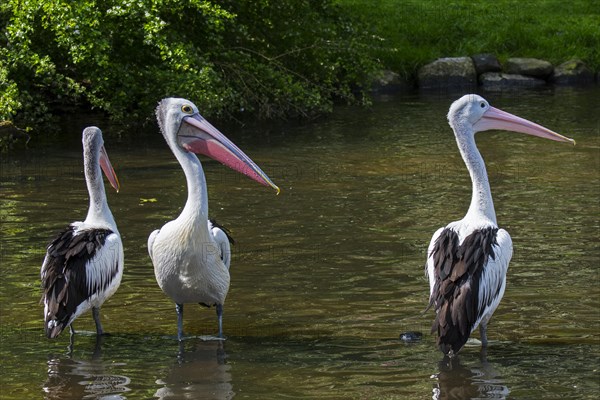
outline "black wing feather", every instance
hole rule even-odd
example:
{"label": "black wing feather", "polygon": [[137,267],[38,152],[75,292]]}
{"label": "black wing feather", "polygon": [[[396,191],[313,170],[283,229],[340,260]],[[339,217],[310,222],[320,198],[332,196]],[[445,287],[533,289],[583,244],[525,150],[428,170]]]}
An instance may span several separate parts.
{"label": "black wing feather", "polygon": [[456,354],[466,342],[474,325],[483,312],[484,308],[479,309],[479,281],[489,257],[495,258],[493,246],[497,245],[496,236],[499,228],[490,227],[472,232],[460,245],[457,233],[447,228],[443,230],[435,242],[432,253],[434,268],[435,283],[429,306],[435,305],[436,317],[432,325],[432,333],[436,332],[438,336],[437,343],[443,353],[448,354],[451,350]]}
{"label": "black wing feather", "polygon": [[[45,334],[50,338],[57,337],[67,325],[79,305],[89,298],[99,290],[106,288],[111,280],[106,281],[103,287],[87,288],[86,264],[95,256],[97,251],[103,246],[107,237],[114,232],[108,229],[91,229],[82,231],[75,234],[76,226],[70,225],[49,244],[47,250],[47,257],[42,274],[43,301],[48,302],[48,311],[45,317]],[[49,321],[55,321],[52,327],[49,327]]]}

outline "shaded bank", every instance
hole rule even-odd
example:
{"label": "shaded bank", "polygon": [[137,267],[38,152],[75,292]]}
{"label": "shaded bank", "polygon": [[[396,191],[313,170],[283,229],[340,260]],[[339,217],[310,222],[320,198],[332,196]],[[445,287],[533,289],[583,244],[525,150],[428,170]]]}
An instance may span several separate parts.
{"label": "shaded bank", "polygon": [[[213,4],[208,1],[147,7],[147,0],[132,3],[131,7],[42,1],[31,4],[11,0],[0,4],[0,24],[5,34],[0,37],[0,120],[11,120],[20,128],[33,127],[32,137],[54,125],[54,116],[92,110],[124,124],[122,131],[135,132],[131,127],[152,119],[152,111],[158,99],[167,96],[181,96],[194,99],[207,117],[231,120],[311,118],[330,113],[335,103],[369,104],[369,92],[373,81],[382,80],[402,90],[416,86],[419,68],[439,58],[486,53],[495,54],[503,65],[511,57],[544,58],[554,65],[576,58],[582,60],[596,77],[600,71],[600,9],[593,1],[495,2],[442,1],[386,0],[277,1],[243,2],[230,0]],[[505,82],[506,77],[496,75],[492,80]],[[381,74],[382,68],[392,72]]]}
{"label": "shaded bank", "polygon": [[492,91],[512,89],[518,89],[539,88],[550,85],[587,87],[593,84],[595,80],[594,75],[588,67],[580,60],[576,59],[567,61],[555,67],[549,61],[531,58],[510,58],[502,65],[493,54],[482,54],[468,57],[441,58],[422,67],[418,73],[418,86],[420,90],[444,90],[455,89],[474,90],[479,86],[486,90]]}

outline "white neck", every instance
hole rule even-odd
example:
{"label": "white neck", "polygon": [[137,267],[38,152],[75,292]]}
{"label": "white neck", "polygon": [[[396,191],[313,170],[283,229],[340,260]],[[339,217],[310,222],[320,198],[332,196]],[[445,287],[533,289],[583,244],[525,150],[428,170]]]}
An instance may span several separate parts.
{"label": "white neck", "polygon": [[[472,182],[472,199],[469,209],[465,218],[473,216],[482,217],[486,218],[495,224],[497,223],[488,177],[484,161],[476,145],[473,132],[463,132],[455,135],[460,152],[470,174]],[[454,129],[471,129],[464,126],[461,126]]]}
{"label": "white neck", "polygon": [[116,224],[108,205],[98,156],[94,157],[91,153],[86,151],[84,154],[84,172],[90,200],[88,212],[84,224],[105,226],[114,232],[118,232]]}
{"label": "white neck", "polygon": [[178,146],[172,146],[172,149],[182,168],[186,177],[188,193],[188,197],[184,208],[180,216],[182,218],[197,220],[202,226],[207,227],[206,223],[208,219],[208,197],[206,181],[203,169],[197,156],[190,152],[186,152]]}

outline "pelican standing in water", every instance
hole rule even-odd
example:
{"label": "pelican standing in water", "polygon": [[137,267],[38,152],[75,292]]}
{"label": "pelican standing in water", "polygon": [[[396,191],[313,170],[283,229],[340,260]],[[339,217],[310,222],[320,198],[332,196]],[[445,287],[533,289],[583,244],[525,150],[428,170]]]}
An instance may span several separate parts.
{"label": "pelican standing in water", "polygon": [[200,115],[196,106],[188,100],[177,98],[166,98],[159,102],[156,112],[159,127],[168,145],[181,165],[187,180],[188,196],[185,206],[178,218],[165,224],[162,228],[151,233],[148,240],[148,251],[154,266],[155,275],[160,288],[175,302],[178,319],[178,339],[183,341],[183,304],[188,303],[198,303],[205,306],[215,306],[218,319],[218,336],[223,337],[222,319],[224,302],[229,288],[230,280],[229,270],[230,262],[230,250],[228,236],[222,228],[208,219],[208,198],[206,181],[200,161],[194,153],[203,154],[218,161],[266,186],[273,187],[279,194],[279,189],[259,167],[234,144]]}
{"label": "pelican standing in water", "polygon": [[431,331],[437,333],[437,344],[443,353],[452,356],[461,349],[473,331],[479,326],[482,348],[487,346],[487,324],[500,302],[505,290],[507,269],[512,255],[512,242],[508,232],[498,227],[487,174],[483,159],[476,146],[474,135],[478,132],[494,129],[506,130],[528,134],[552,140],[575,143],[575,141],[534,123],[490,106],[486,100],[477,95],[465,95],[451,105],[447,120],[454,131],[459,150],[470,174],[472,182],[472,197],[469,209],[462,220],[452,222],[436,231],[429,245],[426,271],[430,286],[430,298],[429,307],[434,306],[436,314]]}
{"label": "pelican standing in water", "polygon": [[82,222],[73,222],[50,243],[41,270],[43,294],[45,333],[48,338],[55,338],[69,325],[71,334],[75,333],[71,322],[91,308],[98,336],[104,333],[100,320],[100,306],[115,293],[120,284],[123,272],[124,258],[122,242],[113,216],[108,206],[101,170],[105,173],[110,183],[119,192],[119,182],[106,152],[101,130],[96,127],[89,127],[84,130],[82,135],[84,162],[84,172],[89,195],[89,208],[86,219]]}

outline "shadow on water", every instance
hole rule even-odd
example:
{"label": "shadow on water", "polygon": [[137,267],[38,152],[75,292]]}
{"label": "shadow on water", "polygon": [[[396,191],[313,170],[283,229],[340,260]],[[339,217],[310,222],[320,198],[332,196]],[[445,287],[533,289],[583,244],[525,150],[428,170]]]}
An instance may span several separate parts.
{"label": "shadow on water", "polygon": [[[49,354],[47,364],[47,378],[43,385],[42,390],[46,399],[79,399],[83,398],[122,399],[130,398],[134,394],[139,395],[141,378],[139,369],[143,370],[152,365],[161,365],[157,370],[152,371],[152,377],[145,377],[148,382],[142,392],[148,393],[149,397],[160,399],[208,399],[212,400],[231,399],[234,395],[231,373],[223,341],[208,341],[192,339],[179,343],[169,338],[153,338],[132,336],[122,337],[97,337],[92,344],[89,337],[71,339],[65,355]],[[148,353],[143,359],[144,366],[138,365],[133,358],[126,356],[131,352],[145,351],[139,347],[141,342]],[[116,356],[113,351],[118,348],[124,351],[124,357]],[[128,373],[132,368],[137,371],[131,374]],[[103,346],[109,348],[103,352]],[[163,351],[156,351],[159,346]],[[130,393],[135,389],[138,393]]]}
{"label": "shadow on water", "polygon": [[110,373],[114,366],[111,362],[106,362],[102,356],[102,344],[105,338],[101,336],[96,338],[95,346],[91,355],[87,354],[80,356],[73,355],[76,337],[71,338],[66,356],[50,355],[48,361],[48,377],[43,386],[43,390],[46,399],[62,399],[98,398],[125,399],[125,393],[131,390],[127,387],[131,382],[130,378],[124,375],[118,375]]}
{"label": "shadow on water", "polygon": [[189,346],[184,342],[179,344],[179,351],[176,358],[166,376],[156,381],[157,386],[161,386],[154,395],[157,399],[198,399],[217,400],[230,399],[235,396],[232,385],[231,366],[227,364],[227,357],[223,341],[195,341]]}
{"label": "shadow on water", "polygon": [[492,362],[488,362],[485,350],[482,349],[478,362],[472,362],[467,355],[468,364],[464,365],[461,361],[461,355],[451,358],[446,357],[438,363],[439,372],[431,377],[435,379],[434,387],[432,391],[432,399],[437,400],[445,400],[486,399],[506,399],[510,393],[510,389],[506,386],[501,375],[496,369]]}

